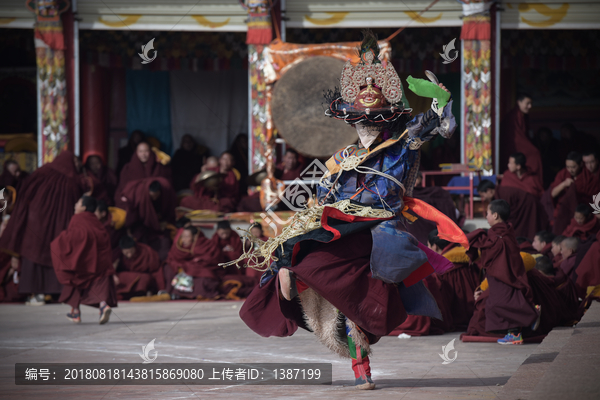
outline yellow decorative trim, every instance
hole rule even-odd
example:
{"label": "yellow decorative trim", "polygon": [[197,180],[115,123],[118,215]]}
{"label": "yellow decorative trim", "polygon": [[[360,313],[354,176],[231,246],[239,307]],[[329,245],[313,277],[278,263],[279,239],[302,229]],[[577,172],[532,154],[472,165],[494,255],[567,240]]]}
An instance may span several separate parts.
{"label": "yellow decorative trim", "polygon": [[127,27],[127,26],[135,24],[142,16],[143,15],[119,15],[120,20],[118,21],[105,21],[101,15],[98,19],[98,21],[103,24],[112,27]]}
{"label": "yellow decorative trim", "polygon": [[320,26],[339,24],[350,12],[326,12],[325,14],[331,15],[331,17],[323,19],[319,19],[313,18],[308,15],[305,15],[304,18],[311,23],[315,25],[322,25]]}
{"label": "yellow decorative trim", "polygon": [[442,17],[442,13],[439,13],[438,16],[432,17],[427,17],[419,16],[419,13],[412,11],[404,11],[405,14],[410,17],[413,21],[423,23],[431,23],[440,20]]}
{"label": "yellow decorative trim", "polygon": [[466,250],[464,247],[460,246],[459,247],[455,247],[446,252],[446,253],[442,255],[451,262],[454,263],[469,263],[470,261],[469,257],[466,254]]}
{"label": "yellow decorative trim", "polygon": [[217,28],[222,27],[228,24],[229,23],[231,18],[227,18],[225,21],[221,22],[214,22],[209,20],[202,15],[192,15],[192,16],[200,25],[205,26],[212,28]]}
{"label": "yellow decorative trim", "polygon": [[116,207],[109,207],[109,213],[110,213],[112,217],[113,227],[117,230],[121,229],[124,226],[126,218],[126,211],[120,208]]}
{"label": "yellow decorative trim", "polygon": [[152,147],[152,151],[155,153],[157,161],[163,165],[167,165],[171,160],[171,157],[167,154],[155,147]]}
{"label": "yellow decorative trim", "polygon": [[[566,16],[570,6],[569,3],[563,3],[561,7],[557,9],[554,9],[544,4],[525,3],[521,3],[517,5],[519,13],[524,13],[528,11],[533,10],[544,16],[549,17],[549,19],[545,21],[533,21],[521,16],[521,21],[531,26],[540,28],[552,26],[561,21]],[[511,8],[515,8],[509,2],[508,7]]]}

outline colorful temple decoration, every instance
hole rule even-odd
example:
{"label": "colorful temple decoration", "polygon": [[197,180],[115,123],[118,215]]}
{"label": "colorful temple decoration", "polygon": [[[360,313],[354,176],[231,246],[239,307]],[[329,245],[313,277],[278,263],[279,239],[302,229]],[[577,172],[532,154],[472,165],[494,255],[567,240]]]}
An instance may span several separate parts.
{"label": "colorful temple decoration", "polygon": [[489,15],[478,15],[476,16],[466,16],[463,20],[462,30],[464,69],[463,73],[465,113],[463,117],[463,128],[465,144],[465,163],[474,168],[489,171],[493,169],[491,102],[491,60],[490,41],[491,27]]}
{"label": "colorful temple decoration", "polygon": [[41,114],[41,126],[37,128],[41,133],[41,137],[38,143],[42,150],[42,165],[52,161],[56,156],[68,148],[69,142],[67,123],[67,114],[68,110],[64,51],[65,46],[62,23],[60,19],[60,14],[67,10],[70,5],[69,1],[49,0],[31,0],[27,2],[27,7],[36,14],[36,21],[34,37],[36,50],[36,58]]}
{"label": "colorful temple decoration", "polygon": [[264,69],[265,64],[264,51],[265,46],[261,45],[248,45],[248,59],[249,75],[251,90],[250,121],[251,125],[249,128],[251,135],[251,145],[250,149],[251,161],[251,172],[261,169],[265,165],[266,159],[265,155],[268,144],[268,132],[272,123],[270,113],[267,109],[267,91],[265,82]]}
{"label": "colorful temple decoration", "polygon": [[241,5],[245,8],[248,13],[248,17],[247,24],[248,28],[246,42],[249,45],[267,45],[273,40],[271,17],[271,7],[269,7],[270,0],[249,0],[247,5],[241,0],[240,1]]}

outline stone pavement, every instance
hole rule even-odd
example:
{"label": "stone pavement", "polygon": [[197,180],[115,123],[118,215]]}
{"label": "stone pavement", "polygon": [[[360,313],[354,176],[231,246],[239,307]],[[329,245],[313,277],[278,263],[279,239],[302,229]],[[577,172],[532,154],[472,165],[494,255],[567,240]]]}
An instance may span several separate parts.
{"label": "stone pavement", "polygon": [[[0,306],[0,398],[13,399],[161,399],[232,399],[270,399],[274,398],[297,399],[315,398],[342,399],[354,398],[417,399],[494,399],[519,367],[536,349],[538,345],[502,346],[492,343],[463,343],[458,340],[459,333],[404,339],[386,337],[373,347],[372,372],[378,390],[368,392],[356,391],[353,387],[353,374],[348,360],[343,360],[332,354],[316,341],[312,334],[301,330],[290,338],[262,338],[247,328],[238,315],[241,302],[212,302],[173,301],[160,303],[122,303],[115,309],[108,324],[98,325],[97,309],[82,306],[82,324],[74,325],[64,317],[70,307],[57,304],[35,307],[13,304]],[[14,382],[14,363],[37,362],[96,362],[141,363],[141,348],[154,338],[159,363],[241,362],[327,362],[333,364],[333,385],[329,386],[87,386],[16,386]],[[454,338],[458,357],[452,364],[443,365],[439,353]]]}

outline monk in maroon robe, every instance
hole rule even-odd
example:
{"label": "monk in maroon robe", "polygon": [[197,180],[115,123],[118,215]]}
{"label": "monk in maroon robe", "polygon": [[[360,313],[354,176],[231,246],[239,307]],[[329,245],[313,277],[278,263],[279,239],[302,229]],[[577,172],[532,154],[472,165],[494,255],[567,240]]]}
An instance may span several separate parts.
{"label": "monk in maroon robe", "polygon": [[7,159],[4,163],[2,174],[0,174],[0,188],[4,188],[8,186],[11,186],[19,191],[20,184],[30,175],[26,172],[22,171],[19,165],[16,160],[11,159]]}
{"label": "monk in maroon robe", "polygon": [[552,249],[553,245],[552,242],[556,236],[550,232],[544,230],[537,233],[536,234],[532,243],[532,246],[538,254],[548,258],[552,263],[553,257]]}
{"label": "monk in maroon robe", "polygon": [[513,187],[532,194],[538,198],[540,198],[544,190],[542,185],[538,177],[530,172],[526,164],[526,156],[522,153],[515,153],[510,155],[508,163],[508,169],[504,172],[501,183],[503,187]]}
{"label": "monk in maroon robe", "polygon": [[[217,224],[216,231],[211,240],[221,251],[221,255],[219,261],[221,263],[229,262],[238,258],[242,255],[243,249],[243,243],[239,235],[233,231],[228,221],[222,221]],[[231,266],[226,269],[229,273],[238,274],[239,270],[235,266]]]}
{"label": "monk in maroon robe", "polygon": [[510,218],[508,222],[512,224],[515,235],[518,237],[532,238],[539,231],[546,228],[548,218],[539,200],[531,194],[519,189],[512,187],[506,187],[502,185],[497,186],[488,180],[482,180],[478,186],[478,192],[483,201],[490,201],[494,199],[501,199],[506,201],[510,207]]}
{"label": "monk in maroon robe", "polygon": [[117,289],[117,294],[121,297],[129,299],[134,296],[146,295],[148,292],[155,293],[165,289],[165,285],[163,271],[158,253],[149,246],[142,243],[136,243],[132,237],[128,236],[124,236],[120,242],[121,255],[114,264],[119,282]]}
{"label": "monk in maroon robe", "polygon": [[161,260],[166,260],[171,244],[170,233],[166,226],[175,222],[175,194],[169,182],[164,178],[158,177],[132,181],[123,188],[122,195],[117,204],[119,208],[126,210],[126,216],[125,227],[129,229],[132,235],[138,242],[148,244],[158,252]]}
{"label": "monk in maroon robe", "polygon": [[587,204],[592,200],[593,196],[600,192],[600,179],[583,166],[581,153],[573,152],[569,153],[565,162],[566,167],[557,174],[554,181],[546,192],[543,197],[544,205],[553,222],[553,233],[557,234],[561,234],[569,224],[575,212],[577,205],[582,203]]}
{"label": "monk in maroon robe", "polygon": [[587,150],[582,152],[582,160],[585,166],[591,174],[596,176],[600,181],[600,157],[596,151],[591,150]]}
{"label": "monk in maroon robe", "polygon": [[568,237],[576,237],[582,242],[586,241],[591,237],[595,236],[598,231],[600,231],[600,219],[596,218],[587,204],[579,204],[576,209],[574,216],[569,226],[564,231],[561,235]]}
{"label": "monk in maroon robe", "polygon": [[566,237],[561,243],[561,249],[562,261],[560,265],[560,268],[565,275],[570,278],[574,278],[575,269],[576,265],[577,251],[580,244],[579,239],[572,237]]}
{"label": "monk in maroon robe", "polygon": [[106,203],[101,200],[97,200],[97,207],[95,214],[107,231],[111,240],[111,248],[113,252],[112,260],[116,260],[120,256],[121,252],[119,245],[121,239],[126,233],[124,227],[126,216],[126,211],[115,207],[108,207]]}
{"label": "monk in maroon robe", "polygon": [[487,210],[486,218],[491,227],[486,233],[482,228],[468,234],[470,248],[467,254],[473,260],[478,259],[478,250],[481,250],[481,267],[485,269],[489,286],[489,293],[485,306],[485,332],[508,332],[504,339],[499,339],[498,344],[522,344],[522,329],[535,323],[538,317],[533,298],[533,293],[528,282],[524,266],[512,226],[506,223],[510,216],[510,207],[506,201],[499,199],[491,202]]}
{"label": "monk in maroon robe", "polygon": [[19,293],[18,286],[18,278],[15,283],[15,273],[18,277],[18,263],[13,265],[11,256],[6,253],[0,252],[0,302],[20,302],[25,300],[26,296],[23,294]]}
{"label": "monk in maroon robe", "polygon": [[100,314],[99,324],[108,322],[112,307],[116,307],[117,303],[115,287],[115,272],[111,262],[110,238],[100,221],[95,217],[96,201],[93,197],[84,196],[74,205],[75,213],[68,226],[51,244],[52,259],[57,278],[63,287],[59,301],[68,304],[73,308],[66,318],[76,323],[81,322],[80,304],[88,305],[99,308]]}
{"label": "monk in maroon robe", "polygon": [[30,175],[21,187],[18,199],[5,230],[0,238],[0,249],[16,258],[20,258],[19,289],[21,293],[36,294],[43,300],[43,294],[61,294],[62,287],[57,278],[53,268],[50,244],[62,231],[66,229],[73,214],[73,208],[83,193],[85,185],[80,174],[81,162],[69,151],[63,151],[54,161],[43,166]]}
{"label": "monk in maroon robe", "polygon": [[214,187],[211,185],[206,185],[205,177],[207,171],[212,170],[212,167],[207,168],[202,172],[194,177],[190,185],[195,195],[184,197],[181,202],[181,206],[195,210],[212,210],[226,213],[235,211],[240,198],[240,173],[233,168],[234,164],[233,156],[229,153],[225,152],[218,158],[218,171],[213,171],[219,173],[219,183]]}
{"label": "monk in maroon robe", "polygon": [[114,205],[114,197],[117,184],[117,176],[113,171],[104,164],[100,156],[96,155],[90,155],[85,162],[85,168],[87,175],[91,180],[93,188],[91,195],[97,199],[105,202],[109,205]]}
{"label": "monk in maroon robe", "polygon": [[123,191],[126,185],[130,182],[148,178],[163,178],[170,182],[171,176],[171,172],[169,167],[161,164],[147,142],[142,142],[137,145],[135,154],[131,157],[131,161],[124,166],[120,174],[118,187],[115,192],[115,204],[119,203]]}
{"label": "monk in maroon robe", "polygon": [[[246,276],[251,278],[256,283],[254,284],[258,284],[263,273],[252,268],[250,268],[251,265],[255,265],[253,260],[248,261],[248,267],[244,268],[244,272]],[[269,238],[265,236],[261,225],[257,223],[253,225],[250,229],[250,234],[256,238],[264,242],[266,242]],[[247,243],[244,245],[248,248],[253,245],[251,243]],[[262,257],[257,260],[260,264],[264,259]]]}
{"label": "monk in maroon robe", "polygon": [[581,261],[576,272],[576,284],[580,287],[586,289],[590,286],[595,286],[600,285],[600,230],[596,235],[596,241],[591,246]]}
{"label": "monk in maroon robe", "polygon": [[276,170],[275,174],[276,178],[285,181],[292,181],[300,177],[301,173],[304,169],[303,165],[299,162],[298,157],[298,153],[294,150],[288,148],[283,158],[283,161]]}
{"label": "monk in maroon robe", "polygon": [[500,158],[501,163],[508,162],[510,155],[519,151],[525,155],[529,169],[530,174],[534,176],[539,183],[535,186],[543,186],[543,171],[541,154],[538,148],[533,145],[528,136],[528,114],[532,105],[532,97],[525,94],[519,94],[517,98],[517,104],[507,115],[501,123]]}

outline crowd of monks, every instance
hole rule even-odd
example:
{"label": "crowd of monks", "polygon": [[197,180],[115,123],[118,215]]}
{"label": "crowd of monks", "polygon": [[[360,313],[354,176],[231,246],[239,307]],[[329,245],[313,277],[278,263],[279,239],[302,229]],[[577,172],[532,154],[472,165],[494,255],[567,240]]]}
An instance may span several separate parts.
{"label": "crowd of monks", "polygon": [[[14,160],[7,161],[0,179],[0,186],[8,188],[5,195],[7,205],[0,228],[0,301],[24,301],[29,305],[40,305],[53,300],[71,305],[70,321],[81,322],[81,304],[99,308],[99,323],[106,323],[118,300],[151,301],[174,299],[244,299],[258,282],[261,274],[249,268],[223,267],[218,265],[239,258],[244,250],[244,241],[226,220],[218,223],[213,237],[206,237],[180,210],[209,210],[219,213],[261,210],[257,194],[247,195],[247,185],[258,185],[248,181],[244,145],[213,158],[187,135],[172,159],[145,141],[142,132],[134,131],[127,146],[120,150],[117,171],[110,170],[100,156],[92,155],[83,160],[66,151],[28,176]],[[454,263],[454,268],[441,275],[432,274],[424,280],[437,302],[444,320],[412,315],[391,334],[425,335],[464,330],[464,337],[500,337],[517,329],[527,338],[542,336],[555,326],[572,324],[579,320],[590,300],[598,296],[600,281],[600,215],[589,206],[600,189],[600,163],[597,153],[572,151],[565,155],[564,167],[545,188],[540,157],[515,150],[507,156],[507,169],[495,183],[483,179],[477,187],[491,228],[469,232],[470,250],[438,237],[435,223],[420,218],[405,227],[422,243]],[[440,187],[422,187],[418,180],[412,196],[429,203],[462,227],[464,216],[457,210],[452,195]],[[282,180],[295,180],[304,168],[298,154],[290,149],[284,153],[275,175]],[[260,225],[253,225],[250,233],[266,241]],[[515,148],[533,152],[519,137]]]}

